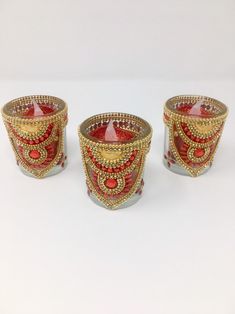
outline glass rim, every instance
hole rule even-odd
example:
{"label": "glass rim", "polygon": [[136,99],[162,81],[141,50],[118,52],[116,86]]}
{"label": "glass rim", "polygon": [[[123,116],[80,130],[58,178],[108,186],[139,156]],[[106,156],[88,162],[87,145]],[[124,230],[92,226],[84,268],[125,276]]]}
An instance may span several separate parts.
{"label": "glass rim", "polygon": [[[150,124],[145,120],[135,115],[127,113],[117,112],[105,112],[107,113],[102,113],[91,116],[86,119],[82,122],[78,128],[79,135],[81,135],[86,139],[92,142],[97,144],[108,145],[123,145],[137,142],[146,140],[152,133],[152,128]],[[142,127],[142,133],[141,131],[135,134],[137,135],[132,138],[132,139],[124,141],[106,141],[97,139],[89,134],[87,130],[90,127],[95,123],[99,123],[104,121],[107,120],[114,120],[115,122],[115,119],[120,120],[128,120],[135,124],[139,124],[140,127]],[[133,130],[127,129],[125,130],[129,131]]]}
{"label": "glass rim", "polygon": [[[193,119],[202,120],[215,119],[219,118],[226,117],[228,113],[228,107],[222,102],[214,98],[208,97],[209,96],[197,95],[193,95],[187,94],[185,95],[180,95],[174,96],[168,99],[165,103],[165,108],[171,112],[172,114],[177,115],[184,117],[187,117],[187,119]],[[187,101],[200,101],[200,100],[204,101],[211,105],[215,106],[216,108],[219,112],[214,114],[213,115],[208,117],[204,116],[190,115],[186,113],[182,112],[179,111],[174,108],[173,109],[173,105],[177,104],[177,102],[182,101],[182,102]]]}
{"label": "glass rim", "polygon": [[[3,106],[1,110],[3,117],[3,118],[8,119],[20,121],[30,122],[43,121],[53,118],[58,115],[60,115],[67,111],[67,105],[65,101],[55,96],[45,95],[26,95],[28,96],[24,96],[13,99],[8,102],[4,105]],[[38,102],[48,101],[53,103],[54,104],[58,105],[58,107],[55,111],[51,113],[45,114],[42,116],[27,116],[17,115],[17,113],[12,113],[11,110],[12,108],[16,108],[16,106],[23,106],[28,104],[33,101],[31,100],[40,101]]]}

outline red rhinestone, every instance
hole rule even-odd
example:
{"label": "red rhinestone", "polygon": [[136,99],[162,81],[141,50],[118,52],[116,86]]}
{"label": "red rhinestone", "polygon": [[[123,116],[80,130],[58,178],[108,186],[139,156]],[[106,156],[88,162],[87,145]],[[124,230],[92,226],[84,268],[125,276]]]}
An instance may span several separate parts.
{"label": "red rhinestone", "polygon": [[113,169],[112,168],[108,168],[108,172],[111,173],[113,172]]}
{"label": "red rhinestone", "polygon": [[105,186],[108,188],[112,189],[116,188],[118,184],[116,179],[115,179],[110,178],[105,181]]}
{"label": "red rhinestone", "polygon": [[205,150],[201,148],[197,148],[194,152],[194,156],[198,158],[202,157],[205,153]]}
{"label": "red rhinestone", "polygon": [[39,151],[35,150],[31,150],[29,154],[29,156],[33,159],[39,159],[41,155]]}

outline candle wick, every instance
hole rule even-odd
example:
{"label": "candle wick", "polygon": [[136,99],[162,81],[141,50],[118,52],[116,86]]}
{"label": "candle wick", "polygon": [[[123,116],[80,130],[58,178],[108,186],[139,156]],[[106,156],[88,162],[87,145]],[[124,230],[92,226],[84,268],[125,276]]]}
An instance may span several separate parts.
{"label": "candle wick", "polygon": [[107,127],[105,132],[104,139],[107,141],[118,141],[118,137],[116,131],[114,127],[113,120],[110,120]]}
{"label": "candle wick", "polygon": [[33,105],[34,111],[34,116],[40,116],[44,114],[37,102],[36,102],[34,98],[31,98],[31,101]]}

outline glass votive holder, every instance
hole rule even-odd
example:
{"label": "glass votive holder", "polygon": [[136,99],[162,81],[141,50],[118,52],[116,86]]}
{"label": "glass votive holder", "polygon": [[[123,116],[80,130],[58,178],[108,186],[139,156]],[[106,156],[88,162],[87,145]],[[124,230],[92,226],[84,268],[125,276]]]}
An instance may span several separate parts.
{"label": "glass votive holder", "polygon": [[150,148],[152,133],[152,129],[148,122],[134,115],[123,113],[106,113],[93,116],[84,121],[80,126],[78,131],[79,135],[84,168],[86,176],[86,181],[88,189],[88,194],[95,203],[109,209],[114,209],[127,207],[135,203],[141,196],[144,183],[143,178],[143,174],[146,156]]}
{"label": "glass votive holder", "polygon": [[65,129],[67,122],[67,106],[65,102],[57,97],[44,95],[36,95],[32,96],[27,96],[15,99],[7,103],[2,109],[2,115],[16,159],[18,165],[24,174],[37,178],[41,178],[56,174],[63,170],[67,163]]}
{"label": "glass votive holder", "polygon": [[178,174],[187,175],[195,177],[206,172],[211,167],[217,146],[222,133],[225,121],[228,113],[228,109],[224,104],[217,100],[206,96],[183,95],[174,97],[166,101],[164,109],[165,135],[164,156],[164,165],[170,170]]}

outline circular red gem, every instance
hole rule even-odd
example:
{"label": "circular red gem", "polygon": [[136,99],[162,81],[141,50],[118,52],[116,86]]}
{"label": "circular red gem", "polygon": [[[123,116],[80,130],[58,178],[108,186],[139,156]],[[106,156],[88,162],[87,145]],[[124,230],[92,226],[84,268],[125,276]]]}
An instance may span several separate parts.
{"label": "circular red gem", "polygon": [[205,153],[205,150],[201,148],[197,148],[194,152],[194,156],[198,158],[202,157]]}
{"label": "circular red gem", "polygon": [[105,186],[108,188],[113,189],[117,187],[118,183],[116,179],[115,179],[110,178],[105,181]]}
{"label": "circular red gem", "polygon": [[29,156],[33,159],[39,159],[41,155],[39,151],[35,150],[31,150],[29,154]]}

